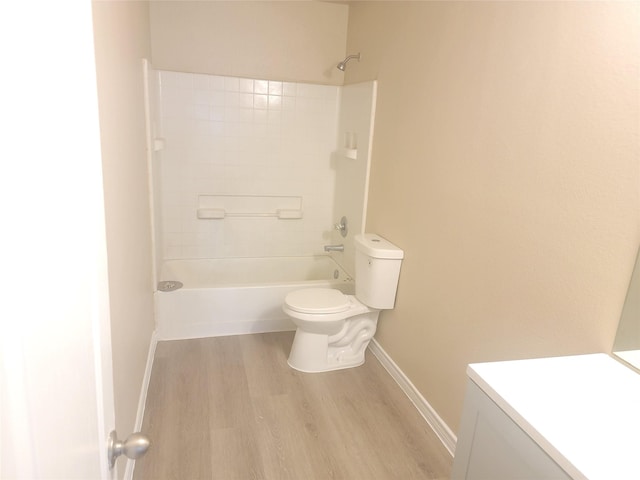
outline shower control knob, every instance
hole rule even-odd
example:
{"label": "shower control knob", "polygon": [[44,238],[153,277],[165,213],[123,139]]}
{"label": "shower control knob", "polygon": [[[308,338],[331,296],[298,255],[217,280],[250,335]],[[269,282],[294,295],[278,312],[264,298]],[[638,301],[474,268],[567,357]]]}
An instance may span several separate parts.
{"label": "shower control knob", "polygon": [[341,219],[340,223],[338,223],[334,225],[335,229],[339,231],[341,233],[342,237],[346,237],[348,230],[347,219],[344,215]]}
{"label": "shower control knob", "polygon": [[116,459],[122,454],[131,459],[135,459],[139,458],[145,454],[150,446],[151,443],[148,437],[139,432],[129,435],[124,442],[118,440],[116,431],[115,430],[110,433],[108,441],[108,459],[110,468],[114,467]]}

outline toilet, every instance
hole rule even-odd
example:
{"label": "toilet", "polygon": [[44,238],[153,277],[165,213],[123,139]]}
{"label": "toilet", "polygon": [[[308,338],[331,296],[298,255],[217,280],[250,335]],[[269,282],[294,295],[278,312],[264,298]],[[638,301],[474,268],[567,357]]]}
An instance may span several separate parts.
{"label": "toilet", "polygon": [[358,234],[354,239],[356,252],[355,263],[355,295],[346,295],[337,289],[321,288],[310,288],[293,291],[286,296],[283,307],[284,312],[290,317],[297,327],[288,362],[291,367],[302,372],[323,372],[354,367],[362,365],[365,359],[365,351],[376,330],[379,312],[394,307],[400,268],[404,251],[376,234]]}

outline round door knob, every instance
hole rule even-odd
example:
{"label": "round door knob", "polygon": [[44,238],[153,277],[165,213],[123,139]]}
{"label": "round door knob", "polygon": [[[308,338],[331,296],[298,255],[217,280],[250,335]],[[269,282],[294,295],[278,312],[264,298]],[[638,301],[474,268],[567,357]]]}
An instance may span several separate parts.
{"label": "round door knob", "polygon": [[116,431],[115,430],[110,433],[108,444],[108,457],[110,468],[114,467],[116,459],[122,454],[131,459],[135,459],[139,458],[145,454],[150,446],[151,443],[149,438],[143,434],[138,432],[129,435],[124,442],[118,440]]}

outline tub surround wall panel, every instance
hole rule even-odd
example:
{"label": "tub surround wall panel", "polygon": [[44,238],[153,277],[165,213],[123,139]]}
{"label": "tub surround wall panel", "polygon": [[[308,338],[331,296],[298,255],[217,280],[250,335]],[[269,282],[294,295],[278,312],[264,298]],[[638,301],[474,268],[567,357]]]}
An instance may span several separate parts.
{"label": "tub surround wall panel", "polygon": [[[335,172],[330,167],[331,152],[335,150],[335,134],[337,126],[338,87],[332,86],[161,71],[161,124],[156,133],[164,139],[164,149],[160,152],[162,205],[163,258],[213,258],[291,255],[311,255],[320,253],[333,223],[333,197]],[[203,220],[197,218],[199,197],[205,195],[268,196],[302,197],[302,219],[248,217],[233,217]]]}
{"label": "tub surround wall panel", "polygon": [[155,257],[154,262],[154,283],[156,283],[161,270],[164,250],[164,243],[162,222],[163,222],[162,210],[161,181],[163,177],[162,170],[162,148],[164,144],[164,140],[162,136],[160,106],[161,108],[160,85],[160,73],[148,62],[146,66],[147,73],[148,113],[149,123],[148,127],[150,148],[147,159],[151,162],[148,166],[152,191],[152,209],[154,253]]}
{"label": "tub surround wall panel", "polygon": [[377,78],[378,90],[367,227],[401,246],[405,252],[395,310],[381,313],[377,337],[379,342],[448,425],[456,432],[463,402],[466,364],[474,362],[610,351],[640,236],[640,147],[638,126],[640,122],[640,37],[638,33],[639,6],[637,2],[351,2],[347,51],[363,51],[362,62],[348,65],[346,84]]}
{"label": "tub surround wall panel", "polygon": [[375,113],[376,81],[369,81],[341,87],[339,117],[336,143],[337,148],[332,158],[332,166],[335,170],[334,215],[334,223],[338,223],[344,215],[348,220],[348,234],[343,238],[339,231],[334,230],[331,243],[344,245],[344,252],[331,253],[339,263],[352,274],[355,274],[355,253],[354,236],[364,232],[364,223],[370,162],[370,146],[373,136],[373,121]]}
{"label": "tub surround wall panel", "polygon": [[348,6],[334,3],[309,1],[283,1],[271,2],[249,1],[150,1],[152,61],[157,68],[170,70],[289,81],[338,85],[342,85],[344,76],[335,66],[345,55]]}

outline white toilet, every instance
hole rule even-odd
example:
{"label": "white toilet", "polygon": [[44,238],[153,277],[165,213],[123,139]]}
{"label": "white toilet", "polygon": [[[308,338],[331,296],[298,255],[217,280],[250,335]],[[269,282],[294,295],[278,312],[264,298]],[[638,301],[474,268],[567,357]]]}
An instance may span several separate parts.
{"label": "white toilet", "polygon": [[303,372],[322,372],[359,366],[364,363],[366,347],[375,334],[379,312],[383,309],[392,309],[394,305],[403,251],[386,240],[375,234],[355,235],[356,259],[355,296],[347,295],[336,289],[320,288],[312,288],[293,291],[286,296],[283,308],[284,312],[291,317],[297,328],[288,361],[290,367]]}

